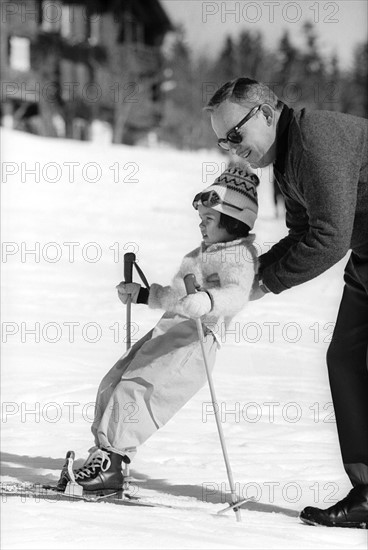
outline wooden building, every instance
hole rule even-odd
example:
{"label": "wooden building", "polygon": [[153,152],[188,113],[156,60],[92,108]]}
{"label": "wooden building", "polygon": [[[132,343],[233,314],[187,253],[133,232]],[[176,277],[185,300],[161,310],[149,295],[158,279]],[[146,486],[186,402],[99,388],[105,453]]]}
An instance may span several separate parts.
{"label": "wooden building", "polygon": [[163,111],[161,84],[163,79],[161,46],[166,33],[172,29],[169,19],[158,0],[44,0],[8,1],[1,0],[1,111],[3,124],[45,135],[89,139],[92,122],[103,121],[111,126],[114,143],[133,143],[158,125]]}

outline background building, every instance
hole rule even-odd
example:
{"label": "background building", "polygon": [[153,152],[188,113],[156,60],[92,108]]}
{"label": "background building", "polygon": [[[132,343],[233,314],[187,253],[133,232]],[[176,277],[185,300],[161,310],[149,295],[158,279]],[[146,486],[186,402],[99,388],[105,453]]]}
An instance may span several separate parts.
{"label": "background building", "polygon": [[89,139],[93,123],[100,120],[111,127],[112,140],[116,143],[132,143],[159,124],[162,114],[161,82],[163,77],[161,47],[165,34],[172,28],[169,19],[157,0],[64,0],[30,0],[26,2],[1,0],[1,76],[2,86],[1,109],[3,124],[43,135]]}

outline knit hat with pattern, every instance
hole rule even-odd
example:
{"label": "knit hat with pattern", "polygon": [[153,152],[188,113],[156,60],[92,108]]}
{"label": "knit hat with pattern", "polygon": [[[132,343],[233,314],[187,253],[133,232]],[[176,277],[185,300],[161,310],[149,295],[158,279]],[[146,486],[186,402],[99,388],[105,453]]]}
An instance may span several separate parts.
{"label": "knit hat with pattern", "polygon": [[212,185],[205,189],[202,193],[206,193],[210,191],[215,191],[218,195],[220,199],[220,203],[209,206],[213,209],[238,220],[246,224],[252,229],[256,220],[258,211],[258,199],[256,187],[259,185],[259,177],[254,173],[248,173],[237,167],[232,168],[228,168],[216,179]]}

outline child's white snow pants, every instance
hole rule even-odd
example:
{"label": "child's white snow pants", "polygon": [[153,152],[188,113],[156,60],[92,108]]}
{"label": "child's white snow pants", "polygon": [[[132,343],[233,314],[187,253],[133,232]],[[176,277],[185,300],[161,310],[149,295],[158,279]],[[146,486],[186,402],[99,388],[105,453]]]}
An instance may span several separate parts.
{"label": "child's white snow pants", "polygon": [[[92,429],[97,445],[132,458],[135,453],[135,448],[144,442],[178,412],[205,383],[207,378],[195,320],[167,312],[153,329],[137,342],[112,368],[102,380],[97,393],[95,416]],[[217,343],[211,331],[204,327],[205,336],[204,343],[209,365],[212,371],[214,365],[217,347]]]}

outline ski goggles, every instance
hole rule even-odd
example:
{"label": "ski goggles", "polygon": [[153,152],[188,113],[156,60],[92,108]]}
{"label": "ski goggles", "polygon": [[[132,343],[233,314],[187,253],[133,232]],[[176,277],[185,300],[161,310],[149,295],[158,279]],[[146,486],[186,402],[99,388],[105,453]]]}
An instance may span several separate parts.
{"label": "ski goggles", "polygon": [[264,104],[260,104],[260,105],[253,107],[249,113],[234,127],[227,132],[226,138],[222,138],[218,139],[218,146],[225,150],[229,150],[228,142],[235,144],[241,144],[243,137],[238,130],[259,111]]}
{"label": "ski goggles", "polygon": [[206,207],[213,208],[214,206],[221,205],[227,206],[231,208],[235,209],[239,211],[243,211],[244,209],[227,202],[223,200],[215,190],[207,191],[198,193],[195,197],[192,204],[197,211],[199,203]]}

